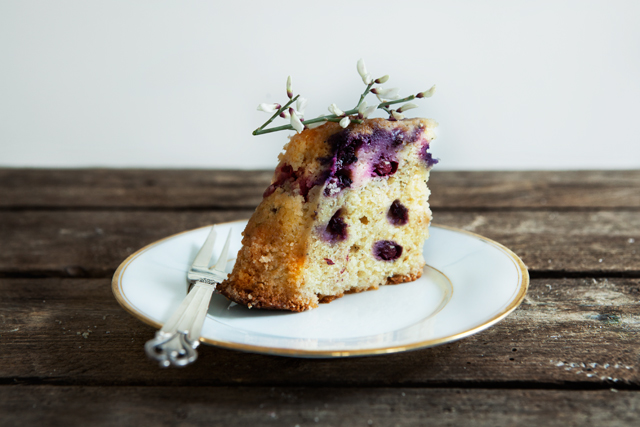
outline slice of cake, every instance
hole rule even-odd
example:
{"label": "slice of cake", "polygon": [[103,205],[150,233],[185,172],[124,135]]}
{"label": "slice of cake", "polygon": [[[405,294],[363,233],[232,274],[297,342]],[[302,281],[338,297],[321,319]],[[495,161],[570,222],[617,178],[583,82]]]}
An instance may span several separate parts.
{"label": "slice of cake", "polygon": [[436,123],[427,119],[362,119],[343,128],[338,123],[329,122],[315,129],[307,129],[291,137],[263,199],[248,223],[233,272],[217,289],[232,301],[249,307],[303,311],[342,296],[346,293],[377,289],[381,285],[394,284],[415,280],[421,276],[425,262],[421,253],[431,218],[428,202],[429,190],[427,186],[429,170],[435,162],[428,150]]}

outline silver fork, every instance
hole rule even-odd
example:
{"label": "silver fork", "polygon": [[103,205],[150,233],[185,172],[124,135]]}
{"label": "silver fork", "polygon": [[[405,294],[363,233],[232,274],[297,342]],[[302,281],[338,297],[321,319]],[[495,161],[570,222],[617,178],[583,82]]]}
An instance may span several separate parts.
{"label": "silver fork", "polygon": [[225,272],[231,235],[231,229],[216,265],[208,269],[209,262],[211,258],[216,237],[215,226],[211,231],[195,258],[187,274],[187,288],[188,294],[178,308],[160,330],[156,332],[155,338],[148,341],[145,345],[145,351],[149,357],[159,362],[161,367],[178,366],[185,366],[194,362],[197,358],[196,348],[200,343],[199,339],[210,301],[217,284],[221,283],[227,276]]}

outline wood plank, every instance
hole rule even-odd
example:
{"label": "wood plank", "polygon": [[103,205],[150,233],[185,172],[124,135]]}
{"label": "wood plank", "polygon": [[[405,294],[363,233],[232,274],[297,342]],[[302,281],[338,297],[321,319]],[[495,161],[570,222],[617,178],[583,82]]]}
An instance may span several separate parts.
{"label": "wood plank", "polygon": [[215,425],[236,426],[262,425],[313,426],[511,426],[515,425],[574,426],[583,427],[605,425],[612,427],[637,426],[637,408],[640,404],[640,393],[625,391],[501,390],[470,389],[354,388],[256,388],[234,387],[98,387],[2,386],[0,390],[0,426],[31,425],[58,425],[62,426],[89,425],[112,426],[137,425],[172,426],[176,425],[207,426]]}
{"label": "wood plank", "polygon": [[120,208],[124,207],[183,208],[255,208],[262,199],[262,194],[270,183],[272,171],[176,170],[165,169],[157,170],[82,169],[78,170],[51,169],[0,169],[0,207],[29,207],[33,208],[52,207],[66,208],[89,207]]}
{"label": "wood plank", "polygon": [[154,330],[121,309],[112,296],[109,279],[0,279],[0,345],[2,361],[0,365],[0,383],[9,384],[200,386],[237,385],[270,386],[426,386],[497,387],[640,388],[640,367],[637,362],[640,349],[640,279],[574,279],[534,280],[523,304],[503,321],[485,331],[456,342],[428,349],[383,356],[325,360],[297,359],[244,353],[201,345],[199,361],[187,368],[162,370],[145,357],[143,344],[154,335]]}
{"label": "wood plank", "polygon": [[211,224],[251,217],[252,211],[166,212],[93,211],[63,212],[30,211],[26,212],[0,212],[0,241],[4,242],[0,250],[0,274],[35,276],[110,277],[121,262],[132,253],[148,244],[173,234]]}
{"label": "wood plank", "polygon": [[539,277],[550,274],[555,276],[577,274],[596,275],[619,274],[636,276],[640,275],[640,217],[637,213],[620,211],[571,212],[552,211],[548,212],[438,212],[434,214],[434,223],[448,225],[476,233],[494,240],[506,246],[517,254],[529,268],[530,273]]}
{"label": "wood plank", "polygon": [[[12,277],[21,276],[109,277],[126,257],[134,251],[165,236],[212,223],[250,217],[252,211],[238,211],[28,211],[0,211],[0,274]],[[483,212],[438,212],[433,216],[436,223],[465,229],[495,240],[507,246],[520,256],[533,274],[542,275],[591,274],[602,275],[613,274],[640,275],[640,215],[630,211],[566,212],[555,211],[547,212]]]}
{"label": "wood plank", "polygon": [[[231,208],[237,209],[254,208],[260,202],[263,192],[270,182],[272,171],[177,170],[83,169],[78,170],[44,169],[0,169],[0,208],[41,208],[54,207],[67,209],[72,207],[131,208],[206,208],[210,209]],[[471,172],[439,171],[432,171],[430,186],[432,190],[431,202],[434,209],[515,208],[551,209],[558,208],[640,208],[640,171],[571,171]]]}
{"label": "wood plank", "polygon": [[502,171],[446,172],[434,171],[429,185],[432,191],[430,202],[435,209],[445,208],[450,209],[462,208],[467,209],[481,208],[494,209],[506,208],[535,209],[581,208],[589,209],[636,208],[640,207],[640,171]]}

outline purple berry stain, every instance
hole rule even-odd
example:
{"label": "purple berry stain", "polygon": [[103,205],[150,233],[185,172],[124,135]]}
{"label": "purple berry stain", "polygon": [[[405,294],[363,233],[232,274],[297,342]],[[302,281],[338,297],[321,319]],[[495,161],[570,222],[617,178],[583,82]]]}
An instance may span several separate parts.
{"label": "purple berry stain", "polygon": [[329,265],[333,265],[335,264],[333,260],[332,262],[332,260],[328,258],[324,258],[325,262]]}
{"label": "purple berry stain", "polygon": [[335,243],[341,241],[347,240],[347,228],[348,226],[342,217],[342,209],[339,209],[332,217],[329,222],[325,230],[324,237],[325,240],[331,243]]}
{"label": "purple berry stain", "polygon": [[397,198],[391,205],[387,214],[387,218],[392,225],[399,226],[406,225],[408,222],[408,210]]}
{"label": "purple berry stain", "polygon": [[277,168],[275,182],[268,187],[263,194],[263,199],[274,193],[277,188],[283,187],[289,185],[293,191],[296,187],[301,195],[304,197],[305,202],[308,201],[308,196],[309,192],[312,188],[325,182],[326,180],[326,175],[320,175],[319,177],[309,176],[305,175],[303,168],[294,171],[291,165],[285,164]]}
{"label": "purple berry stain", "polygon": [[351,134],[348,129],[346,129],[331,136],[328,141],[332,148],[333,156],[328,161],[332,163],[330,172],[324,192],[324,196],[331,196],[339,193],[342,189],[351,187],[352,182],[351,173],[352,165],[358,161],[356,153],[364,142],[356,135]]}
{"label": "purple berry stain", "polygon": [[382,240],[374,243],[373,248],[373,253],[375,258],[382,261],[393,261],[399,258],[402,254],[403,250],[402,246],[393,241],[387,240]]}
{"label": "purple berry stain", "polygon": [[[420,139],[424,128],[418,127],[410,132],[399,129],[389,130],[375,127],[371,133],[360,133],[348,128],[331,135],[326,142],[330,147],[331,156],[322,159],[327,165],[327,174],[325,184],[324,195],[328,197],[339,194],[343,189],[352,187],[355,177],[353,173],[356,163],[364,157],[369,164],[371,177],[387,177],[397,173],[399,162],[397,155],[402,146],[415,143]],[[425,149],[420,153],[430,167],[437,162]]]}
{"label": "purple berry stain", "polygon": [[378,162],[373,166],[371,176],[375,176],[382,177],[392,175],[397,171],[398,167],[398,162],[391,160],[384,156],[382,156]]}
{"label": "purple berry stain", "polygon": [[270,196],[278,188],[284,185],[284,183],[290,180],[295,180],[296,176],[291,165],[285,164],[278,168],[276,172],[276,178],[275,182],[268,187],[263,194],[263,198]]}
{"label": "purple berry stain", "polygon": [[432,167],[439,162],[439,159],[437,159],[433,158],[432,154],[428,152],[429,146],[427,142],[422,148],[420,153],[422,158],[430,169]]}

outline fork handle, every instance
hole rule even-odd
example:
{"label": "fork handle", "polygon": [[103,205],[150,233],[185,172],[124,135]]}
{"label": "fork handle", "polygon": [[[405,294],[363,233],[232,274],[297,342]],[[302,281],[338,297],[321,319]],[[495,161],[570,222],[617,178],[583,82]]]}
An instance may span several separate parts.
{"label": "fork handle", "polygon": [[148,341],[145,345],[145,351],[149,357],[159,362],[161,367],[178,366],[185,366],[193,362],[197,359],[196,347],[198,346],[202,328],[215,286],[198,280],[193,286],[186,297],[171,317],[160,330],[156,332],[155,338]]}

